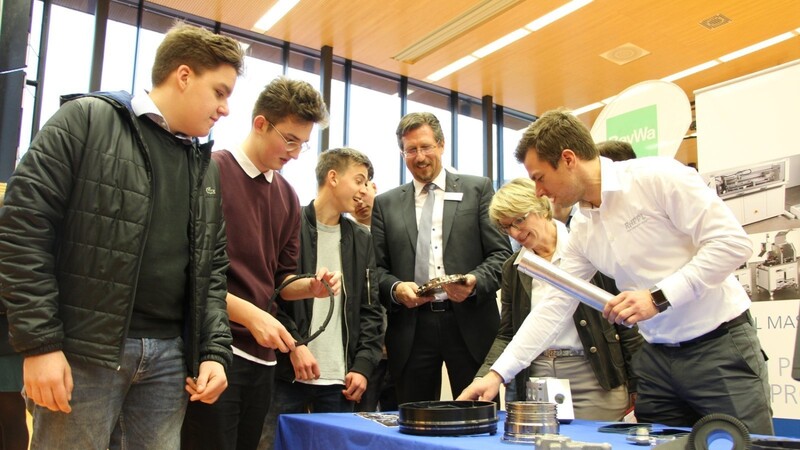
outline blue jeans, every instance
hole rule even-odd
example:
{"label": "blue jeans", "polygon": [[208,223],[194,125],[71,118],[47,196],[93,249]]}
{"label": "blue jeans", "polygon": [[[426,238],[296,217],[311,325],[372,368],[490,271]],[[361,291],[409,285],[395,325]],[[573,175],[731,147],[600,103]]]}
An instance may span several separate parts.
{"label": "blue jeans", "polygon": [[354,407],[354,403],[346,399],[342,393],[344,385],[314,385],[298,382],[291,383],[280,380],[276,380],[271,407],[266,417],[258,449],[265,450],[273,448],[278,422],[279,414],[299,413],[352,412]]}
{"label": "blue jeans", "polygon": [[30,449],[45,449],[68,448],[87,450],[146,449],[162,450],[179,448],[181,427],[188,399],[184,386],[187,373],[183,355],[184,347],[182,338],[167,339],[127,339],[119,370],[102,367],[67,356],[74,381],[70,413],[54,412],[35,404],[28,398],[28,408],[33,417],[33,433]]}

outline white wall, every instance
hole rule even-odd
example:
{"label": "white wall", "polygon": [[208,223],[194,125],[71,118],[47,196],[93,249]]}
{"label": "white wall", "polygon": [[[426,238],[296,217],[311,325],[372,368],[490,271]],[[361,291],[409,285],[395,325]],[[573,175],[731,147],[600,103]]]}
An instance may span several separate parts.
{"label": "white wall", "polygon": [[[702,173],[771,160],[800,155],[800,59],[767,70],[695,91],[695,103],[697,127],[698,168]],[[800,165],[790,164],[788,186],[800,184]]]}

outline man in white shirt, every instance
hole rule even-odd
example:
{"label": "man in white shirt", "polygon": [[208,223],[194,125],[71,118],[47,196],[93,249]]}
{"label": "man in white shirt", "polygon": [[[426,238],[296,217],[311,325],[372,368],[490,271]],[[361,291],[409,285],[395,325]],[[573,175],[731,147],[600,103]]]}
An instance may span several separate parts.
{"label": "man in white shirt", "polygon": [[[646,342],[632,362],[639,377],[636,417],[641,421],[662,423],[673,426],[689,426],[708,413],[725,413],[740,419],[752,433],[773,434],[766,362],[749,314],[750,298],[730,274],[752,255],[752,244],[731,212],[695,171],[669,158],[643,158],[618,163],[599,156],[588,130],[577,118],[563,111],[550,111],[527,128],[514,154],[537,184],[537,195],[550,197],[557,206],[579,202],[580,212],[571,222],[572,236],[560,268],[587,280],[598,270],[615,279],[621,293],[608,302],[603,314],[612,323],[638,325]],[[459,398],[493,398],[500,383],[511,378],[546,348],[571,317],[579,301],[550,286],[550,292],[541,296],[548,299],[537,306],[487,376],[474,382]]]}

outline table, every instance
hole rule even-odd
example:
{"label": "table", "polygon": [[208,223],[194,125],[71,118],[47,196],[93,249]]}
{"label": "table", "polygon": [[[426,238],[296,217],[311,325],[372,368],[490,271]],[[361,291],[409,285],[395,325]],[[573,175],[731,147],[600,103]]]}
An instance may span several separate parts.
{"label": "table", "polygon": [[[477,450],[526,448],[525,445],[503,442],[505,411],[499,411],[497,433],[493,435],[486,434],[476,435],[439,437],[410,435],[400,433],[397,427],[390,428],[352,413],[335,413],[299,414],[280,415],[274,450],[329,449],[369,449],[392,450],[423,449],[472,449]],[[626,435],[597,432],[598,427],[610,423],[575,420],[570,424],[561,424],[559,433],[570,437],[575,441],[581,441],[599,443],[610,443],[614,449],[627,449],[635,450],[642,448],[626,441]]]}

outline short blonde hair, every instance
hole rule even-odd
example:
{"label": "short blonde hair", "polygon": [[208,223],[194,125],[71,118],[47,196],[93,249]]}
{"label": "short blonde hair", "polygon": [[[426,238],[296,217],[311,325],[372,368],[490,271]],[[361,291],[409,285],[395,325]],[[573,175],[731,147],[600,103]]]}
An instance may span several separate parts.
{"label": "short blonde hair", "polygon": [[512,219],[528,213],[532,213],[539,217],[549,220],[553,219],[553,208],[548,198],[544,197],[538,197],[536,194],[536,186],[535,182],[527,178],[517,178],[512,180],[500,188],[494,195],[489,208],[489,217],[496,226],[500,227],[500,221],[504,219]]}

